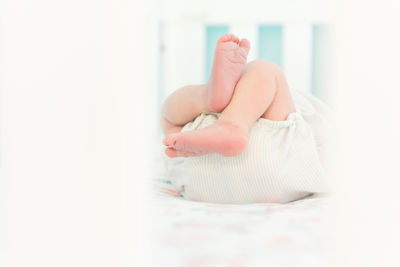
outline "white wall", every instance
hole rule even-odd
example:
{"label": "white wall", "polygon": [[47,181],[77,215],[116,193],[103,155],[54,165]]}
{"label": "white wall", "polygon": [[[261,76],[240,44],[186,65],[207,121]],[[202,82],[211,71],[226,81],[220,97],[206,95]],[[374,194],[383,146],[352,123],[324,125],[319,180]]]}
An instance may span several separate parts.
{"label": "white wall", "polygon": [[142,182],[152,177],[148,173],[148,143],[154,141],[156,124],[154,103],[155,95],[154,66],[152,41],[151,28],[153,23],[150,2],[78,0],[63,1],[41,0],[3,0],[1,4],[0,25],[1,115],[0,186],[0,260],[0,266],[133,266],[134,247],[140,248],[145,245],[135,243],[134,237],[144,229],[135,232],[135,226],[144,224],[142,217],[146,184]]}
{"label": "white wall", "polygon": [[336,174],[334,181],[336,188],[336,212],[334,218],[336,229],[338,256],[332,266],[366,267],[379,266],[391,267],[400,266],[399,248],[400,232],[400,196],[399,192],[400,184],[399,154],[400,148],[400,107],[399,103],[400,95],[399,67],[400,57],[400,2],[395,0],[355,0],[351,1],[339,1],[338,10],[336,48],[336,97],[338,149]]}

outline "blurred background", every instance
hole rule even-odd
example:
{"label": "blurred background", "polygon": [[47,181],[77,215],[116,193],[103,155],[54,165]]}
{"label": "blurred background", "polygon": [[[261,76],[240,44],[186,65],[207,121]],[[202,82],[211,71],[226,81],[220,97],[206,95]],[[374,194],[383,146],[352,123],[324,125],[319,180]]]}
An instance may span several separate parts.
{"label": "blurred background", "polygon": [[227,33],[234,33],[240,37],[249,39],[251,43],[251,49],[248,60],[266,59],[279,65],[287,75],[290,87],[297,90],[308,91],[322,98],[327,98],[330,83],[327,79],[329,71],[329,57],[332,53],[332,24],[334,17],[334,7],[332,1],[296,0],[271,1],[267,0],[250,0],[245,2],[215,1],[158,0],[158,7],[157,30],[159,49],[159,82],[158,89],[162,97],[181,86],[188,84],[203,83],[207,81],[210,73],[215,45],[218,38]]}
{"label": "blurred background", "polygon": [[232,32],[242,38],[247,38],[251,43],[251,48],[248,60],[265,59],[277,64],[282,68],[286,75],[291,89],[309,92],[330,103],[330,93],[332,89],[332,83],[330,79],[333,48],[333,37],[334,3],[329,0],[285,0],[281,1],[261,0],[251,0],[244,2],[236,1],[210,1],[158,0],[155,30],[158,48],[157,57],[157,91],[159,95],[159,106],[169,94],[180,87],[190,84],[198,84],[207,82],[210,74],[216,42],[221,35]]}
{"label": "blurred background", "polygon": [[[159,113],[163,99],[172,91],[184,85],[206,82],[209,74],[215,41],[223,33],[230,32],[249,39],[253,45],[249,60],[260,58],[271,60],[281,66],[286,74],[291,88],[311,92],[329,103],[334,102],[338,124],[336,134],[338,138],[337,173],[333,182],[338,196],[331,221],[336,229],[338,260],[333,266],[399,266],[398,247],[400,219],[398,209],[400,130],[398,118],[400,43],[400,2],[396,0],[279,0],[218,1],[150,0],[73,0],[65,1],[43,0],[0,0],[0,266],[144,266],[143,261],[155,255],[149,252],[151,227],[149,211],[151,188],[147,185],[153,176],[154,152],[150,147],[160,145]],[[333,23],[336,37],[331,42]]]}

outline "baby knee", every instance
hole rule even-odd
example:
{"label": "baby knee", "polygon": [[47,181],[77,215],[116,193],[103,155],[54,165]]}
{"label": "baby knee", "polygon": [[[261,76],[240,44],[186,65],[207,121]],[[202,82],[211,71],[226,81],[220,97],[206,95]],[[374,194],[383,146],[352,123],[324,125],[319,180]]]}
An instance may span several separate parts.
{"label": "baby knee", "polygon": [[252,71],[257,72],[261,75],[266,76],[272,76],[283,75],[283,73],[280,67],[276,64],[272,62],[265,60],[255,60],[251,62],[250,62],[247,67],[248,71]]}

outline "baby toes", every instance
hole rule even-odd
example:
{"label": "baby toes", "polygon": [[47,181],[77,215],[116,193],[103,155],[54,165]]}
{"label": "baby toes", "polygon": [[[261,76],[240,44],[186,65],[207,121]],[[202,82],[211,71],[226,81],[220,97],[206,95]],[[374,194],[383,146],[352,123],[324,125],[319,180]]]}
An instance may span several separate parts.
{"label": "baby toes", "polygon": [[175,145],[176,143],[177,135],[179,134],[171,134],[167,136],[163,139],[163,144],[168,147],[171,147]]}
{"label": "baby toes", "polygon": [[165,153],[168,157],[172,158],[179,157],[190,157],[199,156],[199,154],[194,152],[187,151],[177,150],[173,148],[167,148],[165,149]]}
{"label": "baby toes", "polygon": [[165,150],[165,154],[169,157],[171,158],[178,157],[178,155],[177,150],[176,150],[172,148],[166,148]]}

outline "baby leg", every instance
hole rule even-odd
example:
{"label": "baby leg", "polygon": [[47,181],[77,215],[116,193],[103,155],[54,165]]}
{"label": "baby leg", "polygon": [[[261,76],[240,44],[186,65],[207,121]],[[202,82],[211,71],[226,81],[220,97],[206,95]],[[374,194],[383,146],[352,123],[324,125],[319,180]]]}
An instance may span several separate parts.
{"label": "baby leg", "polygon": [[234,35],[230,34],[226,34],[217,41],[214,57],[213,65],[209,82],[203,85],[186,86],[178,90],[169,96],[164,105],[162,117],[162,123],[165,135],[179,132],[183,126],[203,112],[220,112],[227,106],[232,96],[234,88],[240,77],[242,72],[245,67],[250,46],[249,42],[245,39],[240,40]]}
{"label": "baby leg", "polygon": [[202,85],[192,85],[181,88],[176,91],[169,96],[165,102],[163,108],[161,121],[163,129],[165,135],[180,132],[183,126],[188,122],[192,120],[200,114],[209,110],[206,103],[206,96],[208,88],[206,84]]}
{"label": "baby leg", "polygon": [[236,86],[231,101],[221,114],[220,118],[211,126],[198,130],[168,135],[164,140],[164,144],[169,147],[166,150],[166,154],[171,157],[177,157],[198,156],[203,154],[216,152],[224,156],[234,156],[240,154],[245,150],[247,143],[247,136],[251,126],[260,117],[272,120],[285,120],[289,114],[295,110],[284,74],[278,66],[267,61],[258,60],[249,64]]}

